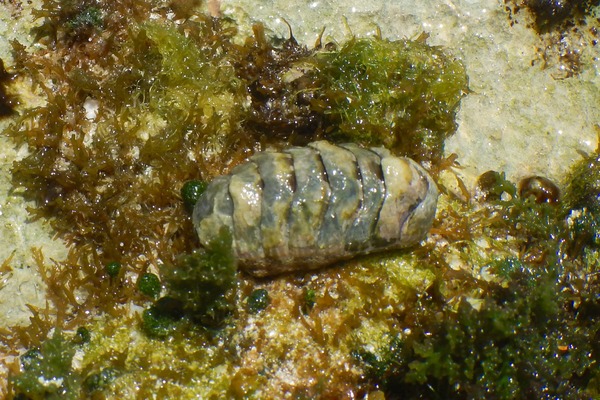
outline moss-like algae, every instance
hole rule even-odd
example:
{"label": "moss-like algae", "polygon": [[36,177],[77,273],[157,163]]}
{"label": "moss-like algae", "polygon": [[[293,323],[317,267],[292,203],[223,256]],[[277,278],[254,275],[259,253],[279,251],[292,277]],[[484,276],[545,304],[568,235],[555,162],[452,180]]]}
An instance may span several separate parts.
{"label": "moss-like algae", "polygon": [[492,285],[485,293],[482,304],[476,309],[464,297],[455,308],[429,298],[422,301],[417,311],[420,324],[411,326],[411,333],[401,338],[395,338],[381,351],[383,355],[379,357],[367,352],[355,354],[390,394],[401,394],[403,398],[432,398],[463,399],[490,396],[501,399],[519,399],[544,397],[582,399],[597,395],[599,349],[596,343],[600,333],[600,322],[596,316],[594,320],[583,322],[574,310],[568,308],[571,296],[561,296],[556,276],[548,271],[522,266],[510,272],[511,278],[502,285]]}
{"label": "moss-like algae", "polygon": [[207,249],[199,249],[189,254],[181,255],[176,264],[163,268],[163,274],[168,290],[168,297],[181,303],[182,310],[191,318],[207,326],[220,326],[234,309],[235,291],[237,287],[237,264],[232,247],[232,236],[228,230],[223,229]]}
{"label": "moss-like algae", "polygon": [[361,39],[355,38],[337,48],[334,44],[318,51],[308,51],[297,44],[291,36],[282,49],[275,52],[266,45],[261,30],[255,29],[254,56],[260,68],[254,67],[248,74],[254,78],[249,87],[252,103],[251,114],[244,124],[251,129],[270,130],[276,135],[300,143],[322,136],[338,141],[350,141],[373,145],[384,145],[399,154],[410,156],[420,161],[441,162],[444,140],[456,131],[455,115],[460,99],[468,92],[468,80],[462,63],[440,48],[429,46],[426,42],[427,35],[422,35],[414,40],[390,40],[379,38]]}
{"label": "moss-like algae", "polygon": [[19,395],[25,398],[34,400],[49,399],[78,399],[81,386],[81,377],[72,370],[72,360],[75,353],[75,344],[65,338],[61,332],[56,330],[52,337],[42,343],[41,348],[30,350],[21,357],[22,368],[23,372],[12,379],[15,395]]}
{"label": "moss-like algae", "polygon": [[354,39],[345,44],[337,51],[320,53],[316,67],[316,73],[322,86],[312,102],[314,108],[323,113],[327,123],[325,133],[335,138],[384,146],[420,161],[438,161],[442,157],[444,140],[456,131],[455,113],[461,98],[467,91],[467,78],[463,65],[457,60],[448,55],[445,50],[427,45],[425,34],[415,40]]}

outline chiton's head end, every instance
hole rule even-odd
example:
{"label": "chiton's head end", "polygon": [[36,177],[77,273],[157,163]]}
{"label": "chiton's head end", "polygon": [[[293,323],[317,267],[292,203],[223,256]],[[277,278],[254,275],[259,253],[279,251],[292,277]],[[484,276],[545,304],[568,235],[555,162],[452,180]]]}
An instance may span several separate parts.
{"label": "chiton's head end", "polygon": [[437,186],[431,177],[423,170],[423,177],[427,182],[427,189],[422,200],[411,212],[402,228],[401,234],[402,242],[408,245],[416,244],[423,240],[431,228],[435,217],[439,192]]}

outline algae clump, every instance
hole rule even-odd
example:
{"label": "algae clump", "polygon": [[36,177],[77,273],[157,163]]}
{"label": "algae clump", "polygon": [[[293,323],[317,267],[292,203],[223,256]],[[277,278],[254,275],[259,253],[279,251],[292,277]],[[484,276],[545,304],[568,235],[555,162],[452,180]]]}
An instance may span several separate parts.
{"label": "algae clump", "polygon": [[384,146],[419,160],[436,160],[442,156],[444,140],[456,131],[455,114],[460,100],[468,90],[467,76],[463,65],[440,48],[426,45],[426,34],[414,40],[354,39],[343,45],[339,50],[318,55],[314,72],[322,85],[312,104],[314,108],[323,114],[328,126],[325,132],[336,138]]}
{"label": "algae clump", "polygon": [[30,350],[21,356],[21,364],[22,372],[12,379],[12,383],[17,394],[33,400],[44,399],[78,399],[81,386],[81,377],[72,370],[72,361],[75,354],[75,344],[65,338],[61,332],[56,330],[53,336],[42,343],[41,348]]}
{"label": "algae clump", "polygon": [[228,230],[223,228],[217,237],[212,241],[207,249],[199,249],[189,254],[180,256],[176,264],[170,267],[163,267],[162,272],[168,291],[167,297],[181,303],[181,311],[193,320],[207,326],[213,327],[222,325],[235,309],[235,292],[237,285],[237,264],[232,247],[232,235]]}

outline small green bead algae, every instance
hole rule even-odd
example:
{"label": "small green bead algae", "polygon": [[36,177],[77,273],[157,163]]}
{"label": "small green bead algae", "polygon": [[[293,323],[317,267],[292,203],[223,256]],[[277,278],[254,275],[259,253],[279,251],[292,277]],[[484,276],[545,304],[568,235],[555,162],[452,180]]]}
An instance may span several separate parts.
{"label": "small green bead algae", "polygon": [[161,284],[159,278],[155,274],[149,273],[145,273],[138,279],[138,288],[142,294],[155,298],[160,294],[161,288]]}

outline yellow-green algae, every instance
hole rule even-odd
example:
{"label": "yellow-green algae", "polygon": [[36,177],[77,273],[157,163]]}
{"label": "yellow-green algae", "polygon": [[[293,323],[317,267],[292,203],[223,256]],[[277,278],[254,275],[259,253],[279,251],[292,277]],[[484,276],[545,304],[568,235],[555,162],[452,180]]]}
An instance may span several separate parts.
{"label": "yellow-green algae", "polygon": [[467,90],[467,78],[463,65],[448,55],[444,49],[427,45],[427,35],[423,34],[414,40],[403,40],[401,46],[397,41],[362,39],[353,39],[336,51],[318,55],[316,74],[322,83],[314,100],[315,107],[321,109],[329,126],[325,126],[326,133],[340,140],[349,140],[384,146],[398,153],[409,156],[419,161],[439,160],[442,156],[444,140],[456,132],[455,111]]}
{"label": "yellow-green algae", "polygon": [[[361,375],[349,355],[353,348],[378,342],[394,328],[395,313],[412,294],[426,290],[435,275],[428,267],[410,269],[414,256],[384,258],[371,258],[339,268],[331,268],[320,274],[286,277],[268,282],[245,281],[237,300],[238,307],[235,322],[218,331],[208,330],[188,324],[175,330],[164,340],[154,339],[136,328],[141,324],[140,317],[135,312],[114,317],[105,315],[87,325],[91,338],[80,349],[72,368],[67,371],[80,385],[107,368],[114,372],[114,378],[98,391],[108,398],[146,397],[156,395],[185,398],[230,396],[236,398],[262,398],[292,393],[296,395],[341,397],[353,392],[362,393],[356,385]],[[272,303],[258,314],[248,311],[243,300],[257,286],[267,290],[274,295]],[[315,303],[307,315],[301,312],[303,289],[308,283],[315,288]],[[82,394],[90,392],[88,385],[83,384]],[[62,392],[73,394],[73,387],[67,387]],[[27,388],[16,381],[20,389]],[[35,392],[22,391],[29,395]]]}
{"label": "yellow-green algae", "polygon": [[227,393],[230,373],[233,366],[232,357],[228,354],[227,343],[221,338],[195,332],[184,336],[175,337],[167,341],[155,340],[134,329],[139,323],[139,317],[134,315],[110,319],[102,319],[91,326],[92,340],[83,350],[83,357],[81,361],[81,371],[92,373],[107,367],[115,368],[120,373],[105,391],[107,398],[119,398],[148,397],[156,396],[160,397],[195,398],[199,395],[205,398],[210,398],[210,394]]}

